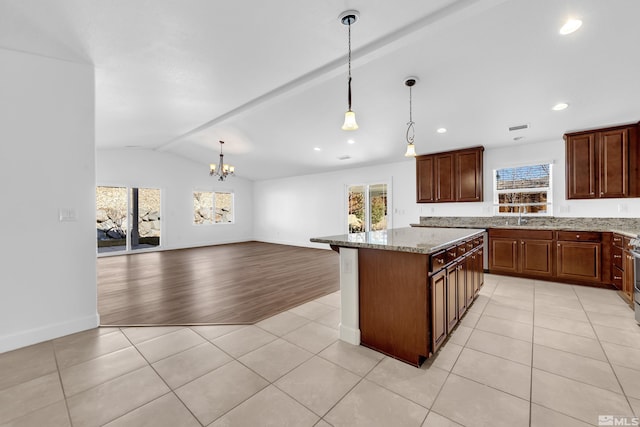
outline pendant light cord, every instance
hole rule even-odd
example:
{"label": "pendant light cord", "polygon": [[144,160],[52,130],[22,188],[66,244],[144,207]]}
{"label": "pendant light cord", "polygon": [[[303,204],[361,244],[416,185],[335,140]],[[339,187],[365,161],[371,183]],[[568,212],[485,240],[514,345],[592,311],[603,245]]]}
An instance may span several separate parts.
{"label": "pendant light cord", "polygon": [[351,88],[351,48],[351,20],[349,17],[348,24],[348,73],[349,77],[348,82],[348,109],[351,110],[352,101]]}
{"label": "pendant light cord", "polygon": [[[408,123],[407,122],[408,127],[406,135],[407,141],[409,144],[413,144],[415,136],[414,121],[413,123],[412,116],[412,88],[413,87],[409,86],[410,95],[409,100],[409,105],[410,119]],[[411,131],[411,136],[410,134]]]}

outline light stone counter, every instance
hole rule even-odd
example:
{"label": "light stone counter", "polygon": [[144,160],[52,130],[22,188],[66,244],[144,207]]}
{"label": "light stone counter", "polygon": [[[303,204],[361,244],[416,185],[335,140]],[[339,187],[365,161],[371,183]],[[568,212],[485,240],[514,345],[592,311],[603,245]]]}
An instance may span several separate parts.
{"label": "light stone counter", "polygon": [[526,224],[517,226],[517,217],[493,216],[491,217],[420,217],[419,224],[410,224],[414,227],[449,227],[472,228],[507,228],[551,230],[614,232],[634,238],[640,235],[640,218],[596,218],[574,217],[526,217]]}
{"label": "light stone counter", "polygon": [[312,242],[329,244],[335,246],[350,248],[363,248],[426,254],[430,254],[453,244],[458,241],[470,238],[484,232],[484,229],[476,228],[444,228],[408,227],[394,229],[315,238],[311,238]]}

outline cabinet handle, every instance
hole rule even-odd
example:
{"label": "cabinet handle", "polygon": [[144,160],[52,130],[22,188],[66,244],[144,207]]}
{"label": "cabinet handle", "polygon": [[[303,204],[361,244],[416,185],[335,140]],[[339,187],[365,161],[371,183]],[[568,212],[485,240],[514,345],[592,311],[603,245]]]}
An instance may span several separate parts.
{"label": "cabinet handle", "polygon": [[576,238],[579,239],[580,237],[579,233],[577,236],[576,234]]}
{"label": "cabinet handle", "polygon": [[456,253],[455,252],[451,253],[453,252],[448,252],[448,255],[452,257],[455,257],[456,255]]}
{"label": "cabinet handle", "polygon": [[622,258],[622,256],[620,255],[613,255],[613,258]]}
{"label": "cabinet handle", "polygon": [[621,276],[615,276],[614,274],[614,279],[619,280],[623,279],[622,278]]}
{"label": "cabinet handle", "polygon": [[439,264],[443,264],[444,262],[444,260],[442,259],[437,259],[437,261]]}
{"label": "cabinet handle", "polygon": [[559,243],[558,242],[557,247],[560,247],[562,245]]}

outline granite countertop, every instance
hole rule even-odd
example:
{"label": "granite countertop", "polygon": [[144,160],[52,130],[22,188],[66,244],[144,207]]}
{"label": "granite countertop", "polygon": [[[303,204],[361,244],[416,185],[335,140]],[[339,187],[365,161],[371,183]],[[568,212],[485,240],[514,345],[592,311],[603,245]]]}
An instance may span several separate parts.
{"label": "granite countertop", "polygon": [[468,228],[417,228],[408,227],[394,229],[341,235],[313,238],[309,240],[318,243],[327,243],[331,245],[342,247],[378,249],[402,252],[407,252],[423,254],[429,254],[451,245],[458,241],[472,237],[484,232],[484,229]]}
{"label": "granite countertop", "polygon": [[517,225],[517,218],[511,217],[494,217],[421,217],[419,223],[410,225],[414,227],[440,227],[475,228],[550,230],[591,231],[602,232],[613,232],[633,238],[640,236],[640,218],[613,218],[547,217],[527,218],[527,224]]}

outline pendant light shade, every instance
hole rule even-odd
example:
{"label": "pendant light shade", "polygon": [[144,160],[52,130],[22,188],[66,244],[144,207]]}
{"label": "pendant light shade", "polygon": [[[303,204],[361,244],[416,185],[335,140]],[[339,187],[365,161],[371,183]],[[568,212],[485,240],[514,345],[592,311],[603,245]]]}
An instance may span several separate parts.
{"label": "pendant light shade", "polygon": [[413,143],[409,143],[407,146],[407,149],[405,153],[405,157],[415,157],[416,155],[415,147]]}
{"label": "pendant light shade", "polygon": [[355,114],[352,110],[348,110],[345,114],[345,118],[344,123],[342,127],[342,130],[348,131],[353,130],[357,130],[358,126],[356,121]]}
{"label": "pendant light shade", "polygon": [[416,83],[418,79],[415,77],[410,77],[405,80],[405,84],[409,89],[409,122],[407,123],[408,127],[406,132],[407,148],[405,153],[405,157],[415,157],[416,155],[415,147],[414,143],[415,133],[414,123],[412,119],[412,88]]}
{"label": "pendant light shade", "polygon": [[351,74],[351,25],[355,23],[358,19],[359,15],[358,11],[350,10],[342,13],[339,18],[341,23],[348,27],[348,109],[345,114],[345,119],[341,130],[350,131],[357,130],[358,126],[356,121],[355,114],[352,109],[352,100],[351,83],[352,79]]}

